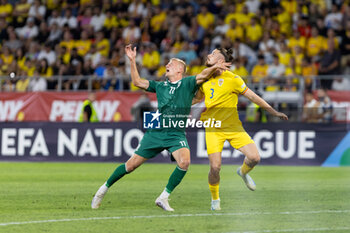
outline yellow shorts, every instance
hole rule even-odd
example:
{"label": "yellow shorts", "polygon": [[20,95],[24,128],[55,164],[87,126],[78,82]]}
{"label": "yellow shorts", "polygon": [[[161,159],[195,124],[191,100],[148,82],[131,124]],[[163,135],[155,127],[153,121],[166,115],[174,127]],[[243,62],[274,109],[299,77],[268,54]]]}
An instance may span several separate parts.
{"label": "yellow shorts", "polygon": [[240,131],[242,132],[206,132],[206,139],[207,153],[210,154],[220,152],[222,152],[224,144],[224,143],[227,139],[230,142],[231,146],[237,149],[249,144],[254,143],[254,142],[249,135],[244,131]]}

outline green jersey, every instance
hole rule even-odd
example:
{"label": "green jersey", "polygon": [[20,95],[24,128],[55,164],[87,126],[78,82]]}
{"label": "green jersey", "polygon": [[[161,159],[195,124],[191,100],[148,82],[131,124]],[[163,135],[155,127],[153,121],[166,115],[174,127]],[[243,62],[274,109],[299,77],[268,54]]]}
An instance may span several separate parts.
{"label": "green jersey", "polygon": [[178,120],[182,120],[186,121],[191,109],[192,100],[198,89],[195,76],[191,76],[182,79],[175,83],[172,83],[168,81],[159,82],[155,81],[149,81],[149,86],[147,91],[157,93],[158,109],[161,114],[160,118],[161,128],[159,129],[148,129],[135,152],[138,155],[148,159],[152,158],[164,150],[167,150],[171,153],[181,148],[189,148],[185,134],[185,129],[176,127],[163,127],[161,119],[167,118],[174,121]]}
{"label": "green jersey", "polygon": [[[151,92],[155,92],[157,96],[158,105],[158,109],[161,114],[161,120],[162,118],[161,124],[164,130],[163,122],[169,126],[169,120],[174,121],[186,121],[187,118],[191,110],[192,100],[198,90],[198,86],[196,80],[196,76],[191,76],[183,78],[175,83],[171,83],[169,80],[160,82],[154,81],[149,81],[149,86],[147,91]],[[176,127],[169,127],[172,128],[178,128]],[[180,131],[184,131],[184,127],[183,129]]]}

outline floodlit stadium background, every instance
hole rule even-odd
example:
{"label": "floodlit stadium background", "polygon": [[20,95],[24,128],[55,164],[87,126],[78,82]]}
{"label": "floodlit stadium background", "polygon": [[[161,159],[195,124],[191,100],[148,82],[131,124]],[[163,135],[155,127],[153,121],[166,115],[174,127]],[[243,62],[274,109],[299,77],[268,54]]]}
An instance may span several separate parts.
{"label": "floodlit stadium background", "polygon": [[[63,232],[101,232],[101,228],[123,231],[230,232],[298,232],[302,231],[331,232],[345,232],[350,230],[350,226],[345,220],[349,218],[350,207],[347,203],[350,197],[349,168],[350,162],[350,7],[348,1],[337,0],[264,0],[210,1],[106,0],[102,1],[86,0],[0,0],[0,161],[0,232]],[[222,199],[223,216],[212,216],[207,205],[210,196],[206,181],[208,168],[203,131],[189,132],[187,136],[191,150],[192,164],[188,176],[181,189],[174,194],[175,206],[180,216],[165,217],[153,205],[153,199],[164,184],[169,172],[173,167],[167,153],[162,154],[133,174],[119,185],[125,190],[116,188],[104,210],[93,213],[89,208],[89,202],[97,187],[120,162],[125,162],[133,152],[143,134],[142,123],[142,110],[156,110],[156,95],[145,94],[131,84],[129,64],[124,52],[124,45],[131,43],[138,48],[137,64],[141,78],[164,81],[165,65],[174,56],[187,62],[187,75],[195,75],[205,68],[206,56],[217,47],[232,48],[235,60],[230,70],[241,76],[250,88],[260,95],[278,110],[286,113],[291,120],[285,124],[267,114],[267,122],[262,122],[261,111],[255,111],[245,97],[240,97],[239,108],[240,117],[245,127],[257,144],[262,157],[261,165],[251,175],[256,178],[258,189],[255,193],[249,193],[232,172],[232,164],[241,164],[243,156],[226,144],[223,153],[223,170]],[[91,91],[96,93],[95,107],[101,123],[78,123],[83,102]],[[191,112],[197,118],[203,109],[203,104],[197,104]],[[144,190],[144,198],[139,197],[140,190]],[[78,162],[114,162],[110,163],[82,163]],[[16,163],[28,160],[36,163]],[[184,225],[174,224],[181,220]]]}

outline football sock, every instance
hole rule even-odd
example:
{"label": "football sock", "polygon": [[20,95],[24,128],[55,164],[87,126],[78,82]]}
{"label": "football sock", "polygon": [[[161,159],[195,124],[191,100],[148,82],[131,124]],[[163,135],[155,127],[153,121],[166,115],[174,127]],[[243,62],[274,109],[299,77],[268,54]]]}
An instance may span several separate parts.
{"label": "football sock", "polygon": [[112,186],[112,185],[126,174],[128,173],[126,169],[125,163],[117,167],[113,173],[109,178],[106,183],[106,185],[108,188]]}
{"label": "football sock", "polygon": [[211,194],[212,200],[218,200],[219,198],[219,183],[213,185],[209,183],[209,187]]}
{"label": "football sock", "polygon": [[170,194],[181,181],[185,175],[187,171],[182,169],[177,166],[173,172],[170,177],[167,185],[165,190]]}
{"label": "football sock", "polygon": [[166,187],[161,194],[160,197],[162,199],[168,198],[170,195],[170,194],[166,189]]}
{"label": "football sock", "polygon": [[241,171],[243,175],[244,175],[250,172],[253,168],[253,167],[248,166],[244,161],[243,164],[241,167]]}

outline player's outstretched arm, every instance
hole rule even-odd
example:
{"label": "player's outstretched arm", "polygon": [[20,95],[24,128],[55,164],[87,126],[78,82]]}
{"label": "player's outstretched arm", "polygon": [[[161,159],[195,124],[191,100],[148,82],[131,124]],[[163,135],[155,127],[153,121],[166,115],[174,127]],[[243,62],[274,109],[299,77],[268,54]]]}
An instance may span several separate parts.
{"label": "player's outstretched arm", "polygon": [[202,101],[204,97],[204,93],[200,90],[198,90],[196,94],[192,100],[192,105],[196,104]]}
{"label": "player's outstretched arm", "polygon": [[146,89],[145,90],[149,87],[149,81],[147,80],[141,79],[137,69],[136,60],[136,48],[135,46],[132,50],[132,45],[130,44],[125,47],[125,52],[130,61],[131,71],[131,77],[133,85],[134,85],[142,89]]}
{"label": "player's outstretched arm", "polygon": [[231,63],[225,62],[220,62],[222,63],[217,63],[214,65],[210,67],[205,69],[200,73],[197,75],[196,76],[196,80],[197,84],[200,84],[208,80],[215,71],[219,70],[224,71],[224,70],[228,70],[231,65]]}
{"label": "player's outstretched arm", "polygon": [[272,107],[263,99],[256,94],[248,88],[248,89],[243,95],[251,101],[258,105],[262,108],[269,112],[272,115],[278,117],[283,120],[288,120],[288,117],[283,113],[277,111]]}

